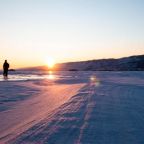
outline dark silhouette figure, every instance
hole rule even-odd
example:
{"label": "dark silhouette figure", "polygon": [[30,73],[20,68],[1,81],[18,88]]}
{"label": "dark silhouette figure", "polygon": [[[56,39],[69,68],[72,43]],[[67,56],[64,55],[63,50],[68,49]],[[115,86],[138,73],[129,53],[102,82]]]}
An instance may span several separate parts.
{"label": "dark silhouette figure", "polygon": [[3,73],[4,77],[7,77],[8,75],[9,63],[8,65],[7,61],[6,59],[3,65]]}

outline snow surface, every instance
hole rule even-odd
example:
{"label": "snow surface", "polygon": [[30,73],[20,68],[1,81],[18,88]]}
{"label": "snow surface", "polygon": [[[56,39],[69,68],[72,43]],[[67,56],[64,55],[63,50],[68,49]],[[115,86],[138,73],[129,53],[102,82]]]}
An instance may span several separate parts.
{"label": "snow surface", "polygon": [[12,79],[0,82],[0,144],[49,144],[123,144],[144,144],[143,131],[144,133],[144,72],[65,72],[59,73],[57,72],[55,77],[48,77],[44,76],[44,79],[34,76],[35,78],[31,78],[26,80],[14,78],[14,82]]}

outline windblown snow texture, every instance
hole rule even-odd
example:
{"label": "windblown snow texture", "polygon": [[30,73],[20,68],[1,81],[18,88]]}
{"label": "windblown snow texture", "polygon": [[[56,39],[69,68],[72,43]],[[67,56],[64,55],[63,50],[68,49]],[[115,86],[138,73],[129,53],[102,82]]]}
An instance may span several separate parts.
{"label": "windblown snow texture", "polygon": [[[34,95],[28,97],[22,101],[19,101],[13,106],[7,110],[0,112],[0,142],[11,144],[87,144],[143,144],[144,142],[143,136],[144,126],[144,77],[144,73],[140,72],[88,72],[90,73],[82,72],[72,73],[73,78],[69,78],[58,80],[52,82],[39,80],[40,81],[20,82],[14,82],[13,84],[24,86],[29,85],[28,89],[19,88],[21,92],[29,93],[27,91],[33,91]],[[19,93],[17,89],[15,89],[16,95]],[[32,89],[38,90],[35,93]],[[12,84],[8,83],[6,84],[10,85]]]}

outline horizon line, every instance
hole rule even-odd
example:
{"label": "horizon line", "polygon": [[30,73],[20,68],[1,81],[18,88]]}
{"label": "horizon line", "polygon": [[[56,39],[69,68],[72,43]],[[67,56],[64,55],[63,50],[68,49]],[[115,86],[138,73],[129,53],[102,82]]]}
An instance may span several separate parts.
{"label": "horizon line", "polygon": [[[73,63],[80,62],[84,62],[98,60],[102,60],[115,59],[115,60],[118,59],[126,58],[138,56],[143,56],[144,54],[140,54],[142,55],[131,55],[117,58],[111,58],[113,57],[107,58],[93,59],[85,60],[73,61],[69,61],[65,62],[57,63],[54,65],[60,64]],[[30,68],[41,67],[45,66],[45,67],[48,65],[44,64],[46,65],[42,65],[32,66],[24,67],[14,68],[17,69],[26,69]],[[14,69],[12,68],[11,68],[9,69]],[[0,70],[1,70],[1,69],[0,68]]]}

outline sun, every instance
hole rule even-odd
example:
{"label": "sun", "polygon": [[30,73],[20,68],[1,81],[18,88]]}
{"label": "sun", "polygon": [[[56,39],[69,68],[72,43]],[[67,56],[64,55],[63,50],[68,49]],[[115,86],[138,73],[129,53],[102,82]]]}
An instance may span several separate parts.
{"label": "sun", "polygon": [[55,63],[54,59],[49,57],[48,59],[47,57],[47,63],[46,61],[48,68],[53,68],[55,64]]}

